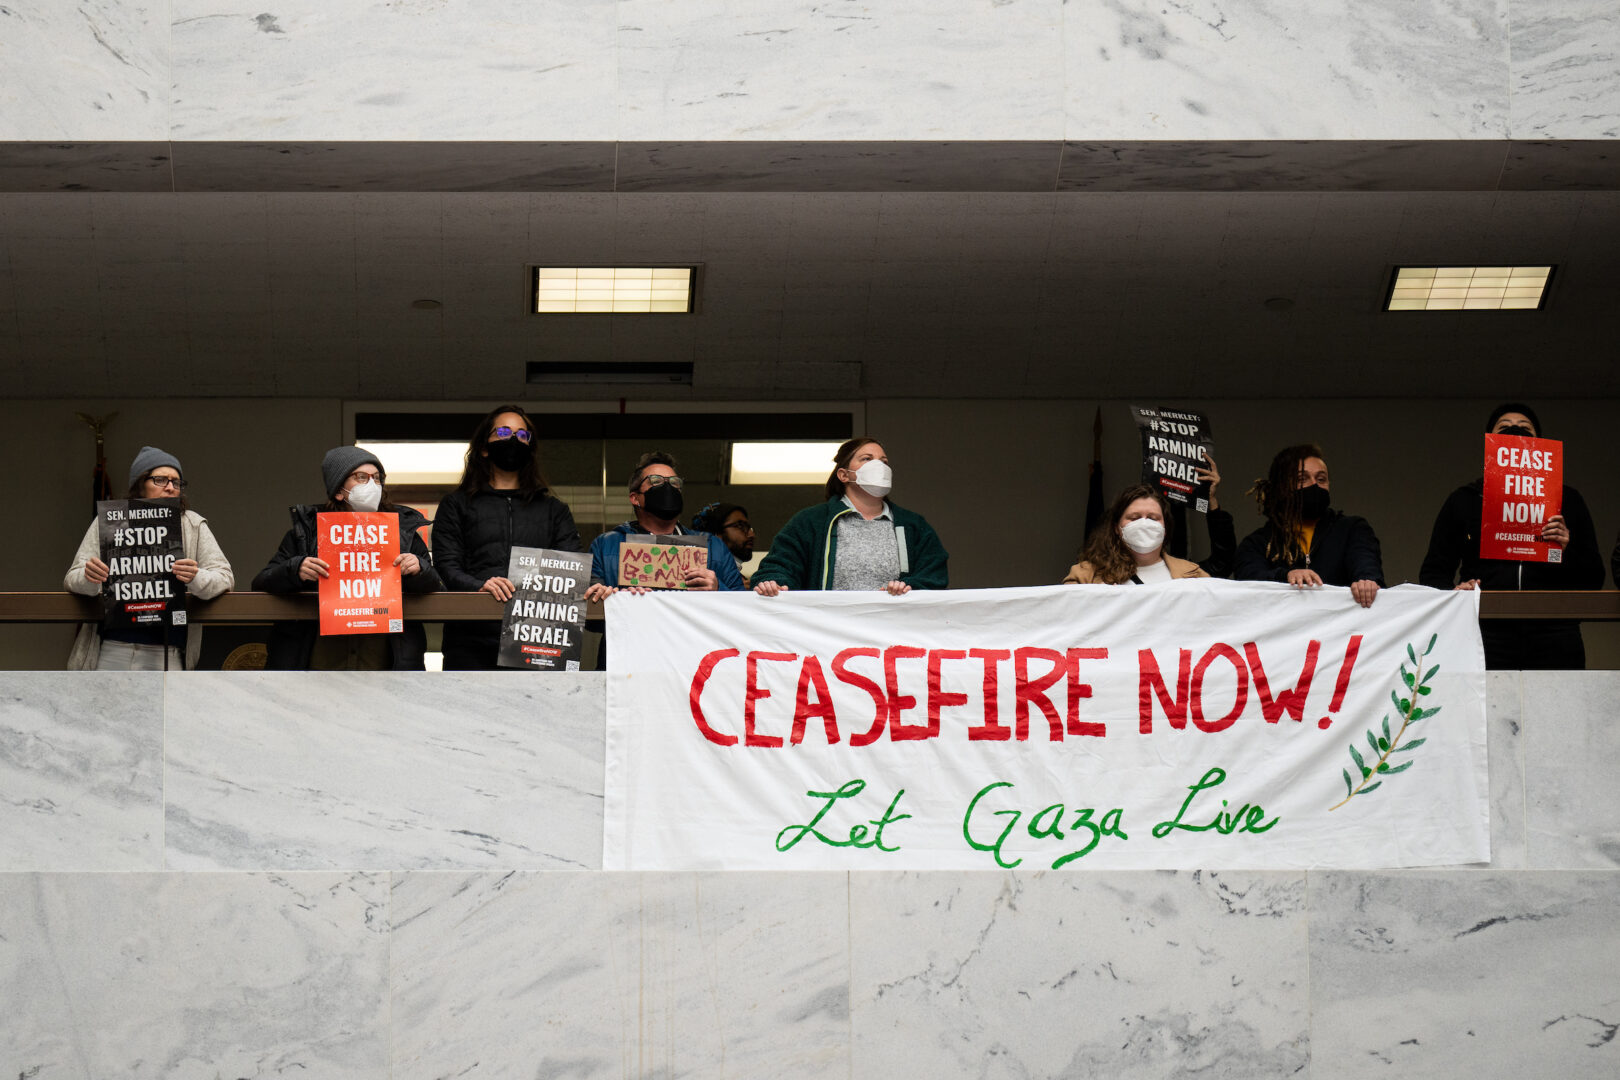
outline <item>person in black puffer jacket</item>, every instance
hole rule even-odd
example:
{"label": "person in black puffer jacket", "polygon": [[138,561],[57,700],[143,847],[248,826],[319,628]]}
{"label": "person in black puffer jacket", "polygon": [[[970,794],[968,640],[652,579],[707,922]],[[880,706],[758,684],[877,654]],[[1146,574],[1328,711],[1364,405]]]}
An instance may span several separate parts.
{"label": "person in black puffer jacket", "polygon": [[[1604,573],[1592,516],[1580,492],[1566,484],[1562,490],[1562,514],[1550,517],[1542,528],[1541,539],[1563,546],[1559,563],[1540,563],[1480,558],[1480,544],[1484,499],[1483,476],[1454,490],[1444,503],[1435,522],[1419,578],[1421,585],[1442,589],[1522,590],[1569,590],[1602,588]],[[1489,619],[1480,623],[1488,670],[1584,669],[1584,644],[1578,620],[1529,620]],[[1505,403],[1492,412],[1486,427],[1487,433],[1540,437],[1542,428],[1532,407],[1519,403]]]}
{"label": "person in black puffer jacket", "polygon": [[1330,509],[1329,476],[1321,449],[1309,443],[1280,450],[1273,461],[1267,476],[1251,489],[1267,522],[1239,544],[1233,575],[1236,579],[1285,582],[1303,588],[1325,585],[1348,586],[1356,603],[1370,608],[1383,584],[1380,544],[1367,520]]}
{"label": "person in black puffer jacket", "polygon": [[[513,546],[580,552],[583,547],[569,508],[551,494],[534,455],[535,427],[520,406],[503,404],[484,416],[470,441],[460,486],[440,501],[432,525],[432,546],[436,565],[449,590],[486,592],[501,606],[512,597],[515,587],[507,576]],[[502,626],[498,619],[488,622],[447,622],[443,630],[444,670],[495,670]]]}
{"label": "person in black puffer jacket", "polygon": [[[353,445],[331,449],[322,460],[322,476],[329,497],[324,506],[303,505],[290,508],[293,524],[265,568],[253,580],[252,589],[285,595],[316,589],[320,578],[328,576],[331,568],[318,557],[317,512],[379,511],[399,514],[400,553],[395,563],[401,570],[403,591],[414,594],[438,591],[442,585],[419,529],[427,524],[426,518],[413,508],[389,503],[384,486],[386,478],[381,462],[373,455]],[[426,641],[425,629],[419,621],[407,620],[401,633],[321,637],[318,620],[275,622],[268,643],[267,670],[355,669],[368,670],[423,670]]]}

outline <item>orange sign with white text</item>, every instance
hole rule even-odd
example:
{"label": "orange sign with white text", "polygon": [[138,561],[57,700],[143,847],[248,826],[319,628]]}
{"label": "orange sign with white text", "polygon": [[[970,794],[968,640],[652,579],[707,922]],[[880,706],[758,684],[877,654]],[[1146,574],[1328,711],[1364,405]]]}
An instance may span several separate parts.
{"label": "orange sign with white text", "polygon": [[1548,519],[1562,513],[1563,481],[1562,442],[1551,440],[1489,433],[1485,437],[1484,487],[1480,543],[1481,558],[1548,563],[1562,562],[1563,547],[1540,540]]}
{"label": "orange sign with white text", "polygon": [[399,515],[387,512],[334,512],[317,514],[318,556],[329,566],[329,576],[318,581],[321,635],[396,633],[403,631],[402,579],[400,569],[394,564],[399,552]]}

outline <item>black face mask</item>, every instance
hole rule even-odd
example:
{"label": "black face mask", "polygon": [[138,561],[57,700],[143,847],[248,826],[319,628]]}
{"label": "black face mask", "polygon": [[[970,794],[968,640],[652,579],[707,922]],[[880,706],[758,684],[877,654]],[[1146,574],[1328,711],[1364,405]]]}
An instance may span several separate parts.
{"label": "black face mask", "polygon": [[1516,425],[1499,430],[1494,434],[1503,435],[1510,435],[1529,438],[1533,438],[1537,435],[1531,428],[1520,425]]}
{"label": "black face mask", "polygon": [[495,467],[507,472],[518,472],[529,462],[533,454],[533,448],[514,437],[493,442],[487,445],[488,458]]}
{"label": "black face mask", "polygon": [[643,492],[643,509],[651,516],[660,520],[669,521],[679,517],[683,509],[683,496],[680,490],[667,483],[649,489]]}
{"label": "black face mask", "polygon": [[1320,486],[1314,484],[1301,490],[1299,494],[1301,519],[1308,521],[1320,520],[1330,506],[1330,491]]}

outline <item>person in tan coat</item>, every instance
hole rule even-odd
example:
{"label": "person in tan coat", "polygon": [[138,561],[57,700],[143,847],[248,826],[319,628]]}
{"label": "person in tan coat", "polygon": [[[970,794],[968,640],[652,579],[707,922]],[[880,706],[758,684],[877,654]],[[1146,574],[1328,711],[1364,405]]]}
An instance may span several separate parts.
{"label": "person in tan coat", "polygon": [[1125,488],[1114,501],[1103,521],[1091,534],[1080,556],[1081,560],[1069,570],[1063,584],[1148,584],[1179,579],[1209,577],[1197,563],[1165,554],[1173,522],[1167,499],[1155,487],[1139,484]]}

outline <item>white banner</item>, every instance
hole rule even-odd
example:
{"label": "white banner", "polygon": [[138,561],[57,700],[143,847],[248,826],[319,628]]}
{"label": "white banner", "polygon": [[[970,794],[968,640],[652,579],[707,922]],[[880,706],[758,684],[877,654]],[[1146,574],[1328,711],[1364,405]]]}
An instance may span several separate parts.
{"label": "white banner", "polygon": [[748,593],[619,594],[606,602],[609,654],[604,865],[607,869],[1349,868],[1425,866],[1489,861],[1483,656],[1477,620],[1478,595],[1404,586],[1380,592],[1371,609],[1359,608],[1342,587],[1302,591],[1282,585],[1209,580],[1129,587],[1067,586],[906,594],[802,592],[767,599]]}

